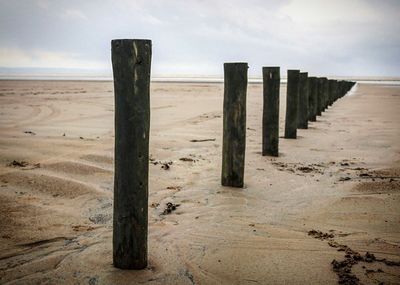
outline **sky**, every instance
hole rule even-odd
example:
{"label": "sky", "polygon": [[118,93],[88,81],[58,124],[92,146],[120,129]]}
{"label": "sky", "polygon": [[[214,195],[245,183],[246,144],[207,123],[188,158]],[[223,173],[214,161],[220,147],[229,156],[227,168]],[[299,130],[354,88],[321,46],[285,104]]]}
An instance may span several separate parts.
{"label": "sky", "polygon": [[99,71],[111,74],[111,51],[110,40],[120,38],[152,39],[152,76],[222,76],[224,63],[242,61],[249,63],[251,76],[261,76],[261,66],[280,66],[282,75],[289,69],[300,69],[316,76],[400,76],[400,0],[231,0],[80,0],[0,0],[0,68],[63,68],[77,70]]}

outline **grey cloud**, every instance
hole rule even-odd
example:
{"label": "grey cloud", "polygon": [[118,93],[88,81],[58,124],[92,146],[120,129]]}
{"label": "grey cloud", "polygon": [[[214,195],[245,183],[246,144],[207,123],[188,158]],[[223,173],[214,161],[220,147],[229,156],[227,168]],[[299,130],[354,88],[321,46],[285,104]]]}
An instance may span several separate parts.
{"label": "grey cloud", "polygon": [[[400,75],[400,29],[397,18],[400,12],[399,1],[387,1],[367,0],[355,2],[360,4],[360,10],[347,11],[342,18],[340,14],[317,22],[300,22],[285,12],[285,7],[293,1],[252,0],[248,1],[207,1],[172,0],[168,1],[143,0],[131,1],[127,0],[111,1],[66,1],[62,0],[46,1],[8,1],[0,0],[0,49],[7,51],[0,56],[7,57],[6,52],[13,49],[23,52],[33,57],[34,52],[55,53],[63,53],[63,58],[56,62],[62,64],[63,60],[69,53],[77,63],[80,59],[87,68],[92,67],[90,62],[103,64],[109,71],[110,61],[110,40],[114,38],[149,38],[153,40],[153,74],[194,74],[209,75],[222,74],[222,63],[226,61],[249,61],[252,75],[259,75],[261,66],[266,65],[280,65],[283,70],[287,68],[300,68],[316,74],[361,75]],[[363,18],[363,9],[367,9],[372,16]],[[312,6],[312,1],[304,0],[305,8]],[[36,59],[46,66],[46,57]],[[332,11],[322,11],[328,15]]]}

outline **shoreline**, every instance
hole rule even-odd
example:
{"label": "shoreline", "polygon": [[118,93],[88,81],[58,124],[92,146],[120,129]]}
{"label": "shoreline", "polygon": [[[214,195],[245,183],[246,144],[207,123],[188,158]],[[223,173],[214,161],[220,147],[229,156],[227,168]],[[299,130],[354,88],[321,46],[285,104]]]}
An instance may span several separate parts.
{"label": "shoreline", "polygon": [[[0,81],[31,81],[36,82],[40,81],[49,82],[49,81],[54,82],[113,82],[113,79],[107,78],[83,78],[79,77],[73,78],[53,78],[49,77],[31,78],[21,78],[9,77],[1,78],[0,76]],[[223,78],[209,79],[197,78],[199,79],[187,78],[152,78],[150,83],[159,83],[186,84],[223,84]],[[349,77],[332,77],[332,79],[343,80],[350,80],[355,81],[360,84],[383,85],[388,85],[395,86],[400,85],[400,79],[395,80],[375,79],[370,79],[368,80]],[[248,78],[248,84],[262,84],[262,78]],[[286,78],[281,78],[281,85],[286,84],[287,80]]]}

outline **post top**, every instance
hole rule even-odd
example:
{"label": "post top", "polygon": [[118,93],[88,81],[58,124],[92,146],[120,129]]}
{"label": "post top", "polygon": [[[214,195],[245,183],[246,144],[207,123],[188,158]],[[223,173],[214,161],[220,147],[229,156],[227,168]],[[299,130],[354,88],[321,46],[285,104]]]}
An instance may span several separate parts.
{"label": "post top", "polygon": [[115,39],[111,40],[111,42],[112,46],[114,44],[129,43],[128,44],[135,42],[150,43],[151,43],[151,40],[147,39]]}
{"label": "post top", "polygon": [[248,63],[246,62],[227,62],[223,64],[226,65],[244,65],[248,66]]}
{"label": "post top", "polygon": [[279,70],[281,68],[278,66],[263,66],[262,69],[275,69]]}

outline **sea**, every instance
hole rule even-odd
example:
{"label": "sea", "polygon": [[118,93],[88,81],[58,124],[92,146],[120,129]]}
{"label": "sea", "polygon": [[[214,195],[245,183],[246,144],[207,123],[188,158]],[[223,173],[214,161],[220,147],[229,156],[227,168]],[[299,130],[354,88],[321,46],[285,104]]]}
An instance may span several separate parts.
{"label": "sea", "polygon": [[[0,68],[0,80],[35,80],[76,81],[113,81],[112,74],[107,72],[77,72],[74,70],[64,70],[61,72],[57,69],[33,70],[35,69],[14,69]],[[188,83],[223,83],[223,75],[207,76],[173,76],[152,76],[150,81],[155,82]],[[368,84],[391,85],[400,85],[400,77],[382,77],[376,76],[362,77],[352,76],[348,77],[344,76],[325,76],[331,79],[355,81],[359,83]],[[262,84],[262,77],[253,77],[249,76],[248,83]],[[287,80],[284,76],[281,79],[281,84],[286,84]]]}

